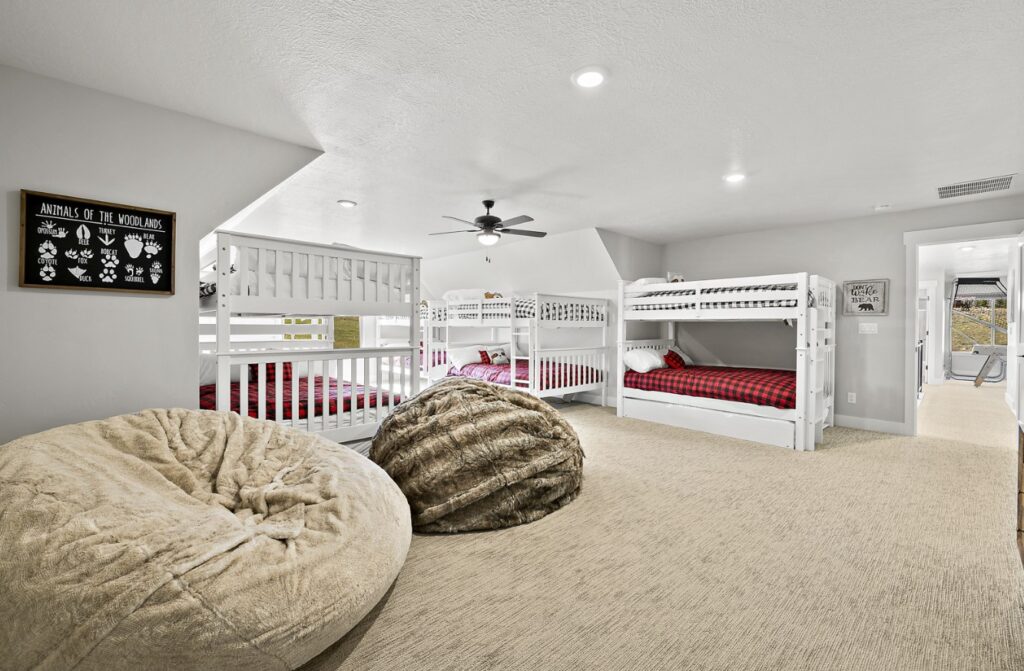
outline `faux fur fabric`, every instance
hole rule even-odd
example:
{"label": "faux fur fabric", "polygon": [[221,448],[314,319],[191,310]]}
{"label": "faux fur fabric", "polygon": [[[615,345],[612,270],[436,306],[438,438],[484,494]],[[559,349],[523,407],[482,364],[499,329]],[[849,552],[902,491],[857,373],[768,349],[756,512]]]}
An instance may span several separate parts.
{"label": "faux fur fabric", "polygon": [[577,435],[570,425],[545,402],[519,391],[473,379],[449,378],[431,387],[401,406],[383,422],[373,441],[369,457],[383,467],[404,492],[412,510],[415,531],[448,533],[502,528],[532,522],[571,502],[581,490],[583,453]]}
{"label": "faux fur fabric", "polygon": [[376,464],[346,448],[313,435],[267,422],[212,411],[148,410],[140,413],[52,429],[0,447],[0,669],[295,669],[345,634],[382,598],[400,570],[411,539],[409,508],[400,490]]}

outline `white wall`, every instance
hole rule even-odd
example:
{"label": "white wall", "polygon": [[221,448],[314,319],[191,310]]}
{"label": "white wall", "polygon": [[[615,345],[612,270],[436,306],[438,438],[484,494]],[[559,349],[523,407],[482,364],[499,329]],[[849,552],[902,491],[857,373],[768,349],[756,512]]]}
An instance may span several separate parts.
{"label": "white wall", "polygon": [[[0,66],[0,185],[5,199],[0,218],[5,244],[0,259],[0,378],[0,442],[57,425],[153,407],[195,407],[198,401],[197,314],[198,241],[202,236],[270,188],[317,156],[318,152],[10,68]],[[23,188],[176,211],[176,294],[170,298],[96,292],[18,288],[19,190]]]}
{"label": "white wall", "polygon": [[[665,248],[665,267],[684,273],[688,279],[697,279],[805,271],[823,275],[841,284],[846,279],[890,278],[889,316],[839,317],[837,340],[837,414],[846,423],[886,430],[899,430],[904,420],[905,326],[905,249],[902,236],[905,231],[1018,219],[1024,216],[1024,196],[1014,196],[861,218],[674,243]],[[784,364],[793,358],[792,348],[776,344],[781,325],[764,342],[753,336],[758,325],[728,324],[703,324],[688,330],[713,352],[728,363],[741,364],[756,357],[762,362]],[[858,323],[877,322],[878,335],[858,335]],[[847,392],[857,392],[857,404],[847,403]],[[769,347],[774,353],[759,351]]]}
{"label": "white wall", "polygon": [[659,277],[664,275],[664,246],[602,229],[596,229],[604,246],[616,269],[618,276],[623,279],[633,280],[643,277]]}

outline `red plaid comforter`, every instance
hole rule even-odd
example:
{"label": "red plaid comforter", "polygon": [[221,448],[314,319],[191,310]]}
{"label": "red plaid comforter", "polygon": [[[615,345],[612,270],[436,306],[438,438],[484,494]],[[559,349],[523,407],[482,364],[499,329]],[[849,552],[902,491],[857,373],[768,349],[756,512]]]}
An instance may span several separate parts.
{"label": "red plaid comforter", "polygon": [[[354,395],[356,409],[368,408],[376,407],[378,389],[343,383],[339,394],[337,379],[328,378],[328,407],[329,415],[337,415],[339,395],[342,400],[342,413],[351,410]],[[307,419],[309,412],[309,402],[307,392],[307,376],[298,379],[298,407],[299,419]],[[283,401],[282,416],[284,420],[292,420],[292,382],[290,378],[285,378],[282,384],[282,395]],[[200,386],[200,409],[216,409],[216,384]],[[323,378],[317,375],[314,379],[314,417],[323,416]],[[251,379],[248,388],[248,416],[257,418],[259,398],[258,385]],[[271,419],[276,418],[275,387],[273,380],[268,380],[266,387],[266,418]],[[230,409],[235,412],[240,412],[240,382],[232,382],[231,387]],[[381,390],[381,406],[387,405],[389,397],[387,391]],[[396,394],[393,402],[397,405],[400,400]]]}
{"label": "red plaid comforter", "polygon": [[653,391],[770,406],[783,409],[794,409],[796,397],[796,376],[794,371],[708,366],[687,366],[683,368],[662,368],[643,373],[627,370],[624,379],[624,387],[647,391]]}
{"label": "red plaid comforter", "polygon": [[[549,364],[545,363],[540,366],[541,389],[548,389],[600,382],[603,378],[601,371],[592,367],[566,364]],[[492,364],[474,363],[465,365],[460,369],[451,368],[447,375],[471,378],[504,385],[511,385],[511,364]],[[529,362],[525,360],[516,360],[516,380],[524,382],[529,379]]]}

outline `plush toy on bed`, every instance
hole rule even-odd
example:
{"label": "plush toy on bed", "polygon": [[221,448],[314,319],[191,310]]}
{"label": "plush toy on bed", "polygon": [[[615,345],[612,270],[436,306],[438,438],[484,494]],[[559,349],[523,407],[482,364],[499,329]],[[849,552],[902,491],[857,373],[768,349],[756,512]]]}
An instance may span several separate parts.
{"label": "plush toy on bed", "polygon": [[399,406],[382,424],[370,448],[370,457],[384,469],[406,494],[412,513],[415,531],[448,533],[502,528],[532,522],[571,502],[581,490],[583,453],[576,433],[560,414],[542,401],[522,392],[474,379],[448,378]]}

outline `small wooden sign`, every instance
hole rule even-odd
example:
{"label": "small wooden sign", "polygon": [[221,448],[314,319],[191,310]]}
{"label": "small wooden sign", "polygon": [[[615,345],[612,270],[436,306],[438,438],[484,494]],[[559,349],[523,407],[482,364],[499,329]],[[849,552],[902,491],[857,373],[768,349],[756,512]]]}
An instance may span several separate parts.
{"label": "small wooden sign", "polygon": [[22,190],[19,286],[30,287],[131,292],[174,295],[174,269],[175,213],[100,201]]}
{"label": "small wooden sign", "polygon": [[843,281],[843,314],[849,316],[857,315],[862,316],[888,315],[889,289],[889,279],[874,279],[872,280]]}

